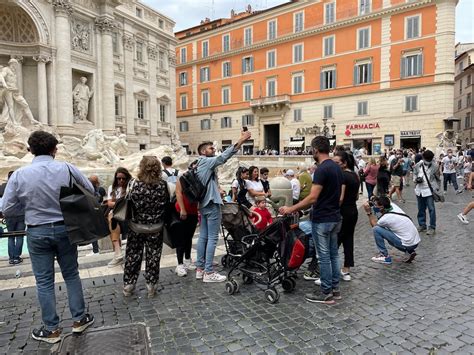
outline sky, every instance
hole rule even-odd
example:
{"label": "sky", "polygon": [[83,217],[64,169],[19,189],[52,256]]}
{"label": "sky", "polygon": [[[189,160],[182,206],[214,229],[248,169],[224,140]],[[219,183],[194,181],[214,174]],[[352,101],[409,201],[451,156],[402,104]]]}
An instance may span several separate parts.
{"label": "sky", "polygon": [[[166,0],[140,0],[144,3],[173,19],[176,23],[175,31],[177,31],[198,25],[200,21],[207,17],[211,18],[211,20],[224,17],[230,17],[230,12],[232,8],[239,12],[244,11],[245,7],[249,4],[256,10],[261,10],[287,2],[289,0]],[[471,20],[474,18],[474,0],[459,0],[456,11],[456,42],[474,42],[474,21]]]}

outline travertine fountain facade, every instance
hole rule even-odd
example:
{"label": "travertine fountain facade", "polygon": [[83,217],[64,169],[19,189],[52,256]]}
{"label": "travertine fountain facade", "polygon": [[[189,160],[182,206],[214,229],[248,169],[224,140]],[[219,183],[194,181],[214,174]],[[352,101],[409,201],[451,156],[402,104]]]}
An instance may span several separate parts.
{"label": "travertine fountain facade", "polygon": [[117,137],[128,142],[128,150],[133,151],[156,148],[160,145],[173,143],[176,119],[175,98],[175,43],[172,20],[135,0],[12,0],[0,2],[0,71],[5,79],[16,77],[16,88],[4,87],[0,79],[0,128],[4,134],[9,121],[15,118],[9,111],[9,106],[14,105],[23,118],[22,125],[34,125],[31,116],[44,127],[50,126],[62,137],[76,137],[82,139],[92,130],[99,129],[109,137]]}

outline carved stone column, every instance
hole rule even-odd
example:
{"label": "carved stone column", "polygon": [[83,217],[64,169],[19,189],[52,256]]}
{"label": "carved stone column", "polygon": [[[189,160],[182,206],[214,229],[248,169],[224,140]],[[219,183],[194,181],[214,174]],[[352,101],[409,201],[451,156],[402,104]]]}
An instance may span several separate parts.
{"label": "carved stone column", "polygon": [[134,82],[134,60],[133,53],[135,41],[132,35],[124,32],[123,38],[124,60],[125,82],[125,96],[126,114],[127,134],[130,135],[134,132],[136,112],[135,111]]}
{"label": "carved stone column", "polygon": [[52,0],[52,4],[55,10],[55,27],[56,49],[57,49],[55,61],[56,67],[56,71],[57,113],[57,123],[59,126],[64,125],[73,125],[72,81],[71,60],[70,16],[73,10],[70,0]]}
{"label": "carved stone column", "polygon": [[14,55],[10,57],[13,59],[15,59],[18,61],[18,65],[16,68],[17,82],[17,86],[21,94],[23,95],[23,74],[22,65],[24,60],[23,56],[18,55]]}
{"label": "carved stone column", "polygon": [[102,126],[101,128],[107,131],[111,131],[115,130],[114,97],[114,77],[113,54],[113,44],[112,33],[115,27],[115,23],[113,18],[109,16],[103,16],[96,18],[95,23],[97,29],[101,34],[101,74],[101,86]]}
{"label": "carved stone column", "polygon": [[37,79],[38,101],[38,117],[40,122],[44,124],[48,124],[48,87],[46,71],[46,63],[50,62],[52,58],[42,55],[34,56],[33,59],[38,62],[37,69]]}
{"label": "carved stone column", "polygon": [[177,126],[176,110],[177,102],[176,104],[177,99],[176,94],[176,57],[174,51],[170,51],[169,54],[168,61],[169,65],[168,70],[169,80],[170,100],[170,116],[169,114],[170,127],[172,130],[172,134],[178,135]]}
{"label": "carved stone column", "polygon": [[150,113],[149,117],[150,123],[151,136],[157,136],[158,132],[159,108],[157,104],[157,90],[156,86],[157,80],[157,61],[158,51],[155,45],[150,45],[147,47],[148,57],[149,83],[150,93],[150,101],[149,105],[150,109]]}

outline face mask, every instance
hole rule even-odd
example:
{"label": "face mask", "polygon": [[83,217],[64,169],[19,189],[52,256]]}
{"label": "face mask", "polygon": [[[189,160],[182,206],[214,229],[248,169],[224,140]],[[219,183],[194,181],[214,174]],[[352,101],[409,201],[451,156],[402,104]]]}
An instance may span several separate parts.
{"label": "face mask", "polygon": [[424,165],[428,166],[428,164],[429,166],[431,162],[429,162],[425,160],[423,160]]}

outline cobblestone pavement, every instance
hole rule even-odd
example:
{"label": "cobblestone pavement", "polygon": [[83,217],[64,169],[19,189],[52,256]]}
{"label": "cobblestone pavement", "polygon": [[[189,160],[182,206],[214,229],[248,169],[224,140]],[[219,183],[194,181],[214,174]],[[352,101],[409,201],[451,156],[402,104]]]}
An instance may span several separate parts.
{"label": "cobblestone pavement", "polygon": [[[473,223],[466,226],[457,221],[456,215],[471,197],[468,192],[456,197],[451,191],[445,204],[437,205],[438,229],[436,236],[423,236],[414,264],[405,264],[398,261],[389,266],[371,263],[370,258],[376,250],[365,214],[361,212],[356,231],[356,266],[352,271],[353,281],[341,283],[343,299],[332,306],[307,303],[302,296],[314,288],[312,283],[299,278],[296,290],[290,294],[281,293],[280,302],[272,306],[264,300],[262,291],[255,285],[242,285],[239,293],[233,296],[226,295],[223,284],[203,284],[192,277],[178,278],[173,274],[173,268],[162,268],[161,289],[155,300],[145,298],[144,281],[140,279],[137,295],[126,300],[121,294],[121,275],[109,276],[84,280],[84,285],[89,311],[96,316],[95,328],[143,321],[149,328],[153,353],[222,353],[226,352],[247,353],[345,353],[421,353],[474,353],[474,282],[472,256],[474,242]],[[40,324],[40,314],[37,307],[34,287],[0,292],[0,354],[48,352],[51,346],[33,341],[29,335],[32,328]],[[69,332],[71,323],[64,286],[57,285],[57,306],[65,332]],[[416,217],[416,204],[412,193],[403,207],[410,216]]]}

